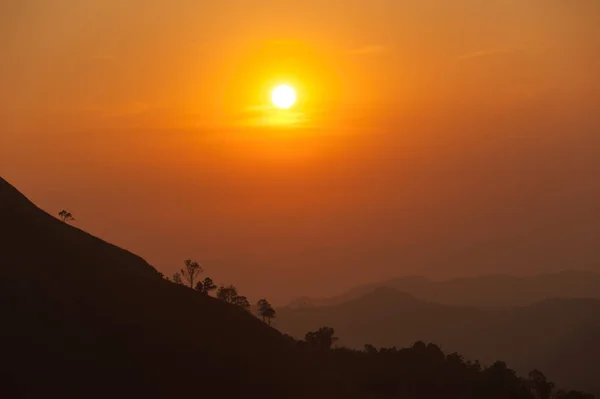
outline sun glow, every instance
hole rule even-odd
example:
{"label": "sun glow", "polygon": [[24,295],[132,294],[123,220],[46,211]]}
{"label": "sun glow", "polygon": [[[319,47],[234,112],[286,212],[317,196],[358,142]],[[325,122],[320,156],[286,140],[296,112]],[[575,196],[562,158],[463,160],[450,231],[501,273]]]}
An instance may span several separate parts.
{"label": "sun glow", "polygon": [[296,94],[295,89],[288,85],[279,85],[273,89],[271,96],[272,103],[278,108],[283,109],[287,109],[291,107],[295,104],[296,100]]}

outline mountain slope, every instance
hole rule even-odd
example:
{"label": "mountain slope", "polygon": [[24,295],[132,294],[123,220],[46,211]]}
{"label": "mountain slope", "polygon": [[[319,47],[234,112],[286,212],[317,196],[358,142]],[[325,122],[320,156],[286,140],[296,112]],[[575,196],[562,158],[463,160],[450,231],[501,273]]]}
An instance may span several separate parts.
{"label": "mountain slope", "polygon": [[292,343],[280,334],[243,310],[166,281],[141,258],[60,221],[40,210],[9,184],[0,177],[0,208],[4,212],[0,227],[0,309],[3,325],[0,334],[2,361],[0,368],[0,397],[43,397],[54,394],[63,397],[109,397],[133,395],[132,397],[179,397],[197,394],[236,398],[245,395],[304,397],[311,384],[296,379],[298,373],[310,376],[313,372],[304,366]]}
{"label": "mountain slope", "polygon": [[[299,338],[306,332],[324,325],[332,326],[340,338],[340,345],[361,348],[366,343],[379,347],[405,347],[418,340],[437,343],[447,352],[459,352],[468,359],[477,359],[488,365],[499,359],[505,360],[523,375],[536,368],[542,369],[554,381],[564,386],[574,386],[598,392],[596,357],[584,353],[600,353],[600,344],[589,338],[600,331],[600,300],[590,299],[554,299],[523,307],[507,308],[490,308],[444,305],[419,300],[412,296],[383,286],[359,298],[333,306],[278,309],[276,325],[280,330]],[[570,363],[577,361],[577,368]],[[560,359],[571,359],[567,363]]]}

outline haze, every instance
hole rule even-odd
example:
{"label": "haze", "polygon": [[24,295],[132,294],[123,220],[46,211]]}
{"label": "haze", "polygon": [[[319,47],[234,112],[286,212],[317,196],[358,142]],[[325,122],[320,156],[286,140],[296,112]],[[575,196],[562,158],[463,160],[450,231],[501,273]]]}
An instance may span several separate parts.
{"label": "haze", "polygon": [[[263,294],[280,304],[302,295],[333,296],[361,283],[414,274],[437,278],[498,273],[527,274],[564,269],[600,270],[600,27],[600,3],[593,0],[493,0],[403,1],[385,0],[224,1],[10,0],[0,3],[0,174],[52,215],[65,207],[76,217],[74,225],[140,255],[167,276],[180,268],[184,259],[196,258],[217,282],[229,281],[253,298]],[[279,79],[293,80],[299,92],[299,106],[285,123],[269,114],[263,106],[264,89]]]}

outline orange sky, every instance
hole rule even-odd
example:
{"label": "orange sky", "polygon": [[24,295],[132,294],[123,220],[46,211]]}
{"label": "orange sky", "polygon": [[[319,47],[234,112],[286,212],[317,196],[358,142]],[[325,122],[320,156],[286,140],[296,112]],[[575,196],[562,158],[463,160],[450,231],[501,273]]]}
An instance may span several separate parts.
{"label": "orange sky", "polygon": [[[365,281],[408,274],[442,277],[503,271],[521,273],[572,267],[600,268],[600,210],[600,23],[600,3],[594,0],[438,0],[220,1],[89,0],[8,0],[0,3],[0,174],[52,214],[65,207],[78,218],[76,225],[139,254],[169,275],[188,257],[197,258],[218,282],[232,282],[251,296],[266,295],[280,302],[302,294],[329,295]],[[286,114],[275,113],[268,101],[270,87],[282,81],[296,86],[299,103]]]}

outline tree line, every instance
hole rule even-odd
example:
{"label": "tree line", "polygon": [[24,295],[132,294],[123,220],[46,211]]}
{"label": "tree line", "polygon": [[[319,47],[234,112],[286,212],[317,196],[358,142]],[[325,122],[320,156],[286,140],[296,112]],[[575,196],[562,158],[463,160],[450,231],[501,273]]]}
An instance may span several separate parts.
{"label": "tree line", "polygon": [[[356,385],[353,390],[379,393],[383,397],[410,395],[411,390],[417,390],[431,397],[449,397],[455,394],[465,398],[489,397],[502,392],[510,398],[519,399],[594,399],[593,395],[574,390],[568,391],[557,389],[554,383],[550,382],[540,370],[532,370],[526,378],[518,377],[515,371],[507,367],[505,362],[499,361],[486,368],[478,362],[467,361],[458,353],[445,354],[437,345],[418,341],[410,348],[376,348],[368,343],[361,352],[345,348],[338,348],[334,345],[338,340],[334,328],[324,326],[315,331],[306,332],[303,340],[297,340],[286,334],[287,339],[310,356],[321,358],[331,368],[332,378],[340,378],[344,381],[351,381]],[[210,277],[200,278],[204,271],[198,262],[188,259],[181,270],[175,273],[170,280],[175,283],[184,285],[204,295],[210,295],[216,290],[215,297],[224,302],[251,311],[250,302],[246,296],[240,295],[233,285],[220,285],[218,288]],[[256,302],[256,315],[269,325],[276,314],[275,310],[265,298]]]}
{"label": "tree line", "polygon": [[417,341],[411,348],[376,348],[368,343],[362,351],[333,346],[337,340],[335,330],[330,327],[322,327],[315,331],[308,332],[303,339],[298,341],[286,334],[288,339],[314,356],[321,359],[320,363],[330,367],[331,378],[339,378],[340,383],[352,381],[351,392],[360,392],[382,398],[401,397],[416,397],[433,398],[450,397],[473,398],[550,399],[594,399],[593,395],[579,391],[558,389],[540,370],[533,370],[524,378],[520,377],[502,361],[498,361],[487,367],[482,366],[478,361],[467,361],[458,353],[445,354],[438,345]]}
{"label": "tree line", "polygon": [[[223,285],[217,287],[211,277],[206,277],[201,280],[200,276],[204,271],[198,262],[190,259],[184,260],[184,267],[178,272],[174,273],[171,279],[160,273],[160,275],[172,282],[186,286],[199,292],[205,295],[209,295],[216,290],[216,298],[230,304],[239,306],[249,311],[251,310],[251,305],[249,299],[245,296],[238,294],[237,288],[232,285],[227,286]],[[263,298],[258,301],[256,305],[257,315],[265,322],[271,325],[271,321],[276,315],[276,311],[268,301]],[[63,209],[58,214],[58,218],[65,224],[76,220],[71,213]]]}
{"label": "tree line", "polygon": [[[205,271],[198,262],[190,259],[184,260],[184,267],[174,274],[171,279],[167,278],[167,280],[183,285],[195,290],[204,295],[211,295],[212,291],[216,291],[215,297],[220,300],[229,304],[238,306],[248,311],[251,311],[251,303],[247,297],[239,294],[237,288],[232,285],[221,285],[217,287],[211,277],[205,277],[201,280],[200,275]],[[263,298],[257,301],[256,306],[256,310],[257,314],[262,320],[270,325],[272,319],[276,317],[276,312],[268,300]]]}

